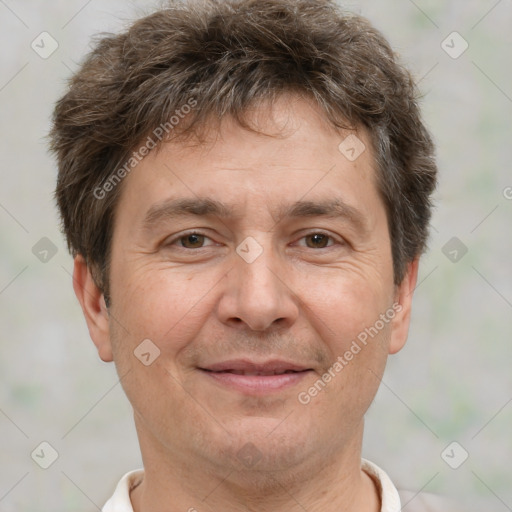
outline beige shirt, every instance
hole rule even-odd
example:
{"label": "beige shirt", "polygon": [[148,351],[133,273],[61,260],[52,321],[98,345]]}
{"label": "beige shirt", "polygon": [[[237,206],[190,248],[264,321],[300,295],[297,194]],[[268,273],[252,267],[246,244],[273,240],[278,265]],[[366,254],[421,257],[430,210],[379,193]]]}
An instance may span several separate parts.
{"label": "beige shirt", "polygon": [[[381,504],[381,508],[380,512],[401,512],[403,506],[404,512],[456,512],[442,499],[433,495],[398,492],[387,474],[375,464],[363,459],[362,464],[362,469],[373,478],[380,492]],[[130,491],[139,484],[143,476],[143,470],[135,470],[124,475],[117,486],[113,495],[103,507],[102,512],[133,512],[133,508],[130,500]]]}

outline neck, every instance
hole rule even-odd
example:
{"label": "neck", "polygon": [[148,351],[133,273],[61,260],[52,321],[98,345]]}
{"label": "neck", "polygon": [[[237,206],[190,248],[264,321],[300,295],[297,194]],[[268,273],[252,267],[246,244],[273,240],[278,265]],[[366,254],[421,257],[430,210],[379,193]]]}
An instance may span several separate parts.
{"label": "neck", "polygon": [[208,509],[229,512],[271,510],[275,512],[302,512],[306,510],[313,512],[378,512],[380,508],[380,497],[375,484],[371,478],[361,470],[362,427],[361,432],[339,453],[333,453],[329,459],[325,457],[311,457],[298,467],[277,471],[240,470],[229,468],[208,467],[205,461],[190,461],[190,455],[181,457],[179,453],[163,456],[161,447],[153,443],[151,438],[139,434],[145,469],[144,478],[141,484],[131,492],[131,498],[134,512],[149,512],[153,510],[166,510],[170,512],[185,510],[193,512]]}

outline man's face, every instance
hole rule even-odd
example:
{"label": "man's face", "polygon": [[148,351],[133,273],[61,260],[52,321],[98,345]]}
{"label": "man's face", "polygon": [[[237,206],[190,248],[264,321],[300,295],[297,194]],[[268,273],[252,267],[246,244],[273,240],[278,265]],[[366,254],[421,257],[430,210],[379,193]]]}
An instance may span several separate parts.
{"label": "man's face", "polygon": [[[272,137],[247,131],[228,118],[223,121],[221,131],[204,144],[167,143],[160,151],[151,153],[126,177],[117,210],[112,246],[110,282],[111,302],[109,329],[92,335],[102,354],[112,352],[127,395],[133,406],[143,453],[156,453],[187,464],[203,463],[204,467],[277,470],[328,461],[349,448],[357,452],[365,413],[376,392],[388,353],[398,351],[404,342],[409,308],[395,305],[404,298],[403,287],[394,287],[391,249],[385,207],[377,191],[372,149],[364,131],[356,134],[367,148],[355,161],[349,147],[344,153],[338,147],[348,134],[335,133],[312,102],[282,98],[274,107],[272,118],[259,115],[260,127]],[[317,384],[326,371],[332,376]]]}

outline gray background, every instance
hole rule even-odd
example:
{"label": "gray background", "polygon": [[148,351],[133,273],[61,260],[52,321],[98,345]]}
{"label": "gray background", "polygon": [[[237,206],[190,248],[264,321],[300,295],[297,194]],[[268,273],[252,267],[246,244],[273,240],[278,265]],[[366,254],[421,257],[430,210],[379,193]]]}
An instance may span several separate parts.
{"label": "gray background", "polygon": [[[391,358],[381,389],[368,414],[364,455],[384,467],[399,486],[447,494],[487,510],[512,511],[511,459],[512,453],[512,346],[510,333],[512,306],[512,189],[511,158],[512,70],[512,1],[352,0],[343,5],[368,17],[385,34],[414,72],[422,91],[425,118],[436,139],[441,176],[429,250],[422,263],[409,342],[404,351]],[[0,0],[0,110],[1,114],[0,265],[0,512],[99,510],[122,474],[141,465],[130,409],[121,389],[113,366],[99,361],[71,287],[72,262],[58,227],[52,196],[57,171],[45,145],[53,103],[64,92],[66,80],[87,52],[91,35],[107,30],[118,31],[135,16],[150,9],[154,2],[125,2],[110,0],[54,0],[50,2]],[[45,471],[30,456],[43,440],[51,443],[60,457]],[[30,47],[42,31],[48,31],[60,46],[50,57],[43,58]],[[459,58],[452,58],[463,47],[452,31],[457,31],[470,46]],[[50,247],[44,236],[55,246],[56,254],[40,252]],[[450,468],[460,463],[466,451],[470,457],[456,469]],[[459,445],[444,451],[454,440]]]}

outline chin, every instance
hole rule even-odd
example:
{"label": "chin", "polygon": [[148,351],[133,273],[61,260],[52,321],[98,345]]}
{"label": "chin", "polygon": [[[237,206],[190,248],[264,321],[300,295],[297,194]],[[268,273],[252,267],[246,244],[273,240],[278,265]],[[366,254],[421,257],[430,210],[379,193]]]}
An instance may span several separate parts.
{"label": "chin", "polygon": [[306,426],[284,419],[257,417],[250,417],[237,422],[236,428],[229,428],[230,436],[223,435],[218,441],[217,451],[211,443],[208,448],[218,452],[214,456],[215,461],[223,467],[233,467],[238,473],[254,476],[261,472],[282,472],[298,467],[310,458],[312,453],[316,451],[314,446],[307,446],[314,437]]}
{"label": "chin", "polygon": [[237,438],[227,449],[227,458],[220,465],[222,466],[227,463],[234,469],[227,478],[227,484],[237,488],[239,492],[249,492],[261,495],[280,493],[285,489],[291,489],[311,478],[312,473],[318,465],[314,456],[319,454],[312,445],[308,446],[308,436],[304,435],[299,438],[295,435],[288,435],[284,431],[280,436],[272,435],[268,436],[264,435],[254,436],[251,441],[247,441],[245,437]]}

